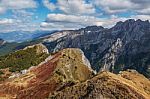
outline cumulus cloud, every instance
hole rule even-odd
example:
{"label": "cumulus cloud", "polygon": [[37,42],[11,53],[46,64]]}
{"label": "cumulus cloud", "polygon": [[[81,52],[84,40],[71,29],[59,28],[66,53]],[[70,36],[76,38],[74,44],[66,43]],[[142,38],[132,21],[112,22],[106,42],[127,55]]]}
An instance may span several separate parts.
{"label": "cumulus cloud", "polygon": [[92,3],[87,3],[86,1],[82,0],[57,0],[57,3],[55,4],[52,3],[47,0],[43,0],[43,5],[44,3],[45,7],[50,8],[48,9],[53,10],[57,8],[58,9],[65,13],[70,14],[91,14],[95,13],[95,8]]}
{"label": "cumulus cloud", "polygon": [[40,28],[40,24],[39,24],[32,22],[34,17],[32,16],[34,16],[34,12],[23,10],[12,10],[12,14],[13,13],[11,17],[12,18],[4,18],[0,19],[0,30],[1,34],[3,31],[3,33],[7,32],[18,31],[32,31],[39,30]]}
{"label": "cumulus cloud", "polygon": [[0,25],[8,25],[12,24],[17,20],[12,19],[8,19],[7,18],[3,19],[0,19]]}
{"label": "cumulus cloud", "polygon": [[93,5],[91,4],[86,3],[84,0],[59,0],[58,5],[60,10],[64,11],[65,13],[69,13],[73,14],[71,13],[84,14],[90,14],[95,12],[95,9]]}
{"label": "cumulus cloud", "polygon": [[132,15],[131,18],[136,19],[146,20],[150,20],[150,16],[148,15]]}
{"label": "cumulus cloud", "polygon": [[82,25],[90,24],[93,25],[93,24],[97,25],[101,25],[102,24],[98,22],[100,21],[95,17],[91,16],[83,16],[79,15],[81,16],[73,15],[59,14],[48,14],[46,21],[47,22],[59,22],[74,23],[78,23]]}
{"label": "cumulus cloud", "polygon": [[13,12],[12,18],[21,20],[22,22],[23,23],[32,22],[34,14],[34,12],[25,10],[12,10],[12,14]]}
{"label": "cumulus cloud", "polygon": [[[0,14],[2,14],[8,11],[9,10],[11,10],[12,14],[10,18],[1,19],[0,22],[0,30],[10,31],[19,30],[25,30],[29,31],[41,29],[50,30],[76,29],[91,25],[100,25],[106,27],[110,27],[119,21],[124,21],[130,18],[136,19],[149,20],[150,20],[150,0],[56,0],[56,2],[55,3],[50,0],[42,0],[42,4],[49,9],[51,13],[47,15],[47,17],[44,22],[40,23],[34,23],[33,19],[34,20],[39,18],[36,16],[34,8],[37,8],[38,4],[37,0],[0,0]],[[118,14],[123,13],[123,15],[126,15],[126,17],[120,17],[123,16]],[[41,28],[38,27],[41,26]]]}
{"label": "cumulus cloud", "polygon": [[41,29],[46,30],[69,30],[82,28],[88,26],[94,25],[101,26],[109,28],[115,25],[117,22],[121,21],[125,21],[129,19],[137,19],[146,20],[150,20],[150,16],[148,15],[133,15],[130,17],[119,17],[115,15],[112,15],[108,18],[100,18],[92,16],[81,16],[73,15],[57,14],[49,14],[46,19],[44,23],[43,21],[41,24]]}
{"label": "cumulus cloud", "polygon": [[133,6],[131,2],[127,0],[94,0],[94,4],[98,7],[102,8],[100,9],[105,9],[103,10],[107,12],[105,13],[114,13],[123,12],[127,10],[127,8],[129,8]]}
{"label": "cumulus cloud", "polygon": [[[15,29],[14,26],[15,25],[16,25],[20,22],[22,21],[13,19],[6,18],[2,19],[0,19],[0,29],[1,31],[0,32],[3,32],[8,31],[14,29]],[[12,27],[13,27],[13,28],[12,29]]]}
{"label": "cumulus cloud", "polygon": [[147,8],[143,9],[135,10],[140,14],[144,14],[142,15],[146,14],[144,15],[150,15],[150,8]]}
{"label": "cumulus cloud", "polygon": [[[48,0],[43,0],[43,3],[45,6],[46,7],[52,11],[56,9],[60,9],[58,10],[62,11],[67,14],[92,14],[96,13],[96,7],[101,9],[105,11],[106,12],[104,13],[111,14],[117,13],[130,11],[139,13],[140,14],[150,14],[150,0],[56,0],[57,2],[55,4]],[[90,2],[87,2],[88,1]]]}
{"label": "cumulus cloud", "polygon": [[105,12],[109,14],[122,12],[129,11],[136,12],[142,14],[150,14],[150,8],[149,3],[150,5],[150,0],[94,0],[94,4],[98,7],[99,7],[105,11]]}
{"label": "cumulus cloud", "polygon": [[47,18],[45,22],[41,23],[41,27],[46,28],[51,28],[51,29],[55,27],[61,29],[59,28],[68,29],[79,28],[90,25],[102,25],[103,23],[101,20],[101,19],[91,16],[72,15],[60,14],[48,14]]}
{"label": "cumulus cloud", "polygon": [[37,3],[33,0],[0,0],[0,13],[3,13],[8,10],[21,9],[34,8],[38,7],[37,6]]}
{"label": "cumulus cloud", "polygon": [[[12,15],[8,17],[10,18],[4,18],[2,17],[1,21],[0,19],[0,28],[1,32],[6,32],[17,31],[22,30],[31,31],[37,29],[39,25],[37,27],[37,24],[33,23],[34,11],[35,8],[37,8],[38,4],[35,0],[0,0],[0,14],[4,14],[5,12],[7,15],[7,11],[11,11]],[[36,24],[36,28],[35,26]]]}
{"label": "cumulus cloud", "polygon": [[[84,27],[90,25],[101,25],[105,27],[110,27],[119,21],[124,21],[131,18],[136,19],[140,18],[141,19],[145,20],[146,19],[150,20],[150,16],[148,16],[150,13],[150,8],[149,3],[150,5],[150,0],[55,0],[58,2],[54,3],[48,0],[43,0],[44,5],[52,11],[54,11],[53,13],[49,14],[48,15],[45,21],[45,22],[40,23],[42,28],[51,29],[74,29]],[[135,13],[135,15],[133,14],[127,17],[118,17],[119,13],[123,13],[125,12],[129,13],[127,12]],[[61,12],[61,14],[56,14],[54,10],[60,10]],[[99,8],[102,14],[97,14],[99,13],[97,8]],[[107,15],[107,17],[100,17],[104,15]]]}
{"label": "cumulus cloud", "polygon": [[43,0],[43,2],[44,6],[53,11],[54,9],[55,11],[56,7],[53,3],[49,2],[49,0]]}
{"label": "cumulus cloud", "polygon": [[6,19],[0,19],[0,33],[3,33],[15,31],[32,31],[39,30],[40,26],[38,24],[34,23],[32,23],[32,24],[27,22],[23,23],[22,20],[14,19],[10,19],[4,18]]}
{"label": "cumulus cloud", "polygon": [[76,29],[88,26],[95,25],[99,26],[110,27],[116,23],[116,22],[120,21],[124,21],[128,18],[120,18],[116,16],[113,15],[109,18],[100,18],[92,16],[83,16],[79,15],[81,16],[73,15],[57,14],[48,14],[46,21],[41,23],[41,28],[43,29],[58,30],[65,30]]}
{"label": "cumulus cloud", "polygon": [[5,13],[6,9],[4,7],[0,7],[0,14],[1,14]]}

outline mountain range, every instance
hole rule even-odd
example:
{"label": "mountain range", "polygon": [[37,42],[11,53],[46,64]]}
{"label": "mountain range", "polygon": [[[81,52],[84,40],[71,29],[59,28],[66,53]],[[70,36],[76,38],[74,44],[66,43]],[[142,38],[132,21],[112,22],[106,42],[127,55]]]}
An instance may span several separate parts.
{"label": "mountain range", "polygon": [[147,77],[149,78],[150,76],[150,56],[149,58],[150,50],[150,46],[148,42],[150,41],[150,25],[149,21],[136,20],[130,19],[131,20],[127,20],[124,22],[118,22],[114,27],[107,29],[109,28],[104,28],[100,26],[88,26],[88,27],[77,30],[71,31],[65,31],[57,32],[51,35],[44,38],[43,39],[43,44],[48,48],[50,52],[55,52],[65,48],[80,48],[84,52],[86,57],[88,58],[91,63],[94,70],[99,71],[107,70],[112,72],[117,73],[122,70],[130,69],[134,69],[143,74]]}
{"label": "mountain range", "polygon": [[121,21],[116,23],[116,25],[110,28],[105,28],[101,26],[90,26],[76,30],[66,30],[58,31],[51,33],[44,33],[43,35],[37,36],[32,40],[19,43],[17,42],[7,42],[4,40],[0,39],[0,98],[5,99],[46,99],[44,98],[53,99],[92,99],[149,99],[150,95],[150,52],[150,22],[148,21],[130,19],[123,22]]}
{"label": "mountain range", "polygon": [[30,41],[35,39],[46,35],[50,35],[52,33],[57,31],[46,31],[38,30],[36,31],[17,31],[2,33],[0,33],[0,38],[8,42],[21,42]]}
{"label": "mountain range", "polygon": [[[72,99],[70,98],[79,99],[107,99],[117,99],[115,98],[122,99],[149,99],[150,95],[150,81],[142,75],[135,71],[136,70],[131,70],[123,71],[118,74],[114,74],[107,71],[96,73],[91,67],[90,63],[84,54],[82,50],[75,48],[69,48],[61,50],[55,53],[49,55],[48,51],[45,46],[41,44],[36,44],[38,45],[29,46],[23,49],[8,55],[5,59],[6,59],[6,63],[2,62],[3,66],[8,66],[2,68],[0,77],[2,78],[0,82],[0,98],[3,99],[65,99]],[[47,59],[46,57],[39,61],[37,60],[42,58],[39,56],[47,54]],[[9,64],[14,63],[14,65],[8,65],[7,61],[9,61],[11,57],[13,57]],[[37,65],[32,63],[35,63],[38,62]],[[30,54],[29,58],[27,56]],[[21,63],[24,64],[25,65],[21,65]],[[20,69],[19,67],[20,63]],[[13,72],[12,70],[13,67]]]}
{"label": "mountain range", "polygon": [[105,28],[101,26],[90,26],[76,30],[68,30],[55,32],[39,37],[34,40],[17,44],[16,43],[8,44],[7,45],[0,48],[1,54],[24,48],[26,46],[35,44],[39,43],[43,43],[48,49],[50,53],[52,52],[56,52],[62,49],[67,48],[80,48],[84,52],[86,57],[88,58],[92,65],[92,68],[97,71],[108,70],[112,72],[117,73],[122,70],[130,69],[134,69],[143,74],[147,77],[149,78],[150,76],[149,64],[150,64],[149,60],[150,60],[149,54],[150,46],[148,42],[150,41],[150,25],[149,21],[143,21],[139,19],[139,20],[130,19],[123,22],[117,22],[116,25],[111,28]]}

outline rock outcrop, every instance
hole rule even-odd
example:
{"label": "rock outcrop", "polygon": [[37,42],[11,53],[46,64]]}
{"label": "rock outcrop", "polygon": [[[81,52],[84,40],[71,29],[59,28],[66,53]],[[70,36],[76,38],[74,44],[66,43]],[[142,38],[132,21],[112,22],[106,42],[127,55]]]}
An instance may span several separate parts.
{"label": "rock outcrop", "polygon": [[23,49],[24,50],[31,48],[35,48],[36,49],[36,53],[39,54],[44,53],[49,54],[49,51],[48,50],[44,45],[40,43],[41,44],[37,44],[30,46],[28,46]]}

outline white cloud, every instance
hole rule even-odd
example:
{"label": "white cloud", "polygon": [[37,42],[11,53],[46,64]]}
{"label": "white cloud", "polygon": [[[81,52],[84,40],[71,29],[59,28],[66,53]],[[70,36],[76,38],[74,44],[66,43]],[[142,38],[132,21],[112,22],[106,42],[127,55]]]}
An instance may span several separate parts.
{"label": "white cloud", "polygon": [[10,19],[4,18],[6,19],[1,19],[0,22],[0,32],[3,33],[15,31],[32,31],[39,30],[40,29],[40,25],[35,23],[31,23],[27,22],[23,23],[22,20],[14,19]]}
{"label": "white cloud", "polygon": [[10,19],[4,18],[6,19],[1,19],[0,21],[0,25],[9,25],[14,23],[16,21],[14,19]]}
{"label": "white cloud", "polygon": [[77,15],[82,14],[91,14],[95,13],[95,8],[92,3],[87,3],[86,1],[82,0],[57,0],[57,3],[55,4],[52,3],[47,0],[43,0],[43,5],[44,3],[45,7],[50,8],[48,9],[53,10],[57,8],[58,9],[64,12],[64,13],[71,14],[79,14]]}
{"label": "white cloud", "polygon": [[107,12],[105,13],[115,13],[127,11],[127,9],[133,6],[136,6],[134,5],[128,0],[95,0],[94,3],[96,6],[102,8],[100,9],[105,9],[103,10]]}
{"label": "white cloud", "polygon": [[37,3],[33,0],[0,0],[0,13],[2,13],[3,11],[3,13],[8,10],[12,10],[21,9],[34,8],[38,7],[37,6]]}
{"label": "white cloud", "polygon": [[56,6],[52,3],[49,2],[49,0],[43,0],[43,2],[44,6],[53,11],[54,10],[56,9]]}
{"label": "white cloud", "polygon": [[150,20],[150,15],[132,15],[131,18],[136,19],[146,20]]}
{"label": "white cloud", "polygon": [[[119,21],[124,21],[129,18],[146,20],[150,20],[150,15],[149,17],[150,12],[150,8],[149,3],[150,5],[150,0],[55,0],[58,2],[54,3],[50,0],[43,0],[43,5],[49,9],[50,9],[52,13],[47,15],[46,21],[41,23],[41,29],[53,30],[74,29],[82,28],[83,27],[93,25],[100,25],[106,27],[110,27]],[[37,20],[39,16],[35,16],[34,12],[35,13],[33,9],[27,10],[29,8],[36,8],[37,6],[36,0],[0,0],[0,14],[4,13],[8,10],[12,10],[12,14],[9,19],[5,18],[0,20],[0,30],[3,31],[17,31],[22,30],[31,31],[40,29],[39,26],[40,23],[34,23],[33,20]],[[127,12],[127,11],[135,13],[137,15],[131,15],[131,16],[127,18],[123,17],[118,17],[119,13],[122,12]],[[107,16],[100,15],[104,18],[101,18],[99,13],[103,13],[103,14],[107,13]],[[100,8],[101,9],[98,13],[96,7]],[[61,14],[56,14],[56,12],[61,12]]]}
{"label": "white cloud", "polygon": [[100,18],[92,16],[81,16],[73,15],[57,14],[49,14],[47,17],[46,21],[41,23],[41,28],[44,30],[69,30],[82,28],[87,26],[96,25],[105,27],[109,28],[113,26],[118,22],[121,21],[125,21],[129,19],[140,19],[144,21],[145,20],[150,20],[150,16],[148,15],[132,15],[132,16],[127,18],[125,17],[119,17],[115,15],[111,15],[111,17],[107,18]]}
{"label": "white cloud", "polygon": [[6,9],[2,7],[0,7],[0,14],[1,14],[5,13]]}
{"label": "white cloud", "polygon": [[65,12],[65,13],[78,14],[90,14],[95,13],[95,9],[93,5],[91,4],[86,3],[84,0],[59,0],[58,3],[59,9]]}
{"label": "white cloud", "polygon": [[34,14],[34,12],[25,10],[12,10],[12,14],[13,12],[12,18],[21,20],[22,22],[23,23],[32,22]]}
{"label": "white cloud", "polygon": [[[8,18],[2,19],[0,21],[0,31],[2,32],[6,32],[17,31],[22,30],[31,31],[36,29],[39,28],[40,25],[36,23],[33,22],[34,15],[34,11],[36,11],[33,9],[37,8],[38,4],[36,1],[37,0],[0,0],[0,14],[8,13],[7,12],[9,9],[12,13],[10,17],[9,15],[9,20]],[[29,9],[31,10],[28,10]]]}
{"label": "white cloud", "polygon": [[140,14],[150,15],[150,6],[149,8],[138,10],[136,11]]}
{"label": "white cloud", "polygon": [[34,12],[25,10],[12,10],[12,14],[13,13],[11,17],[11,18],[8,19],[6,18],[0,20],[0,32],[4,32],[5,34],[5,32],[20,31],[32,31],[39,30],[40,28],[40,23],[36,23],[32,21],[34,20],[38,20],[36,19],[34,19]]}
{"label": "white cloud", "polygon": [[150,14],[150,9],[149,11],[150,7],[150,0],[94,0],[94,4],[98,7],[102,9],[107,13],[109,13],[109,14],[122,12],[129,11],[135,12],[143,14]]}
{"label": "white cloud", "polygon": [[77,15],[73,15],[59,14],[48,14],[46,21],[41,23],[41,27],[44,28],[48,28],[53,29],[53,28],[57,29],[55,28],[60,29],[74,29],[84,27],[90,25],[103,25],[103,24],[102,20],[93,16],[85,16],[79,15],[81,16]]}
{"label": "white cloud", "polygon": [[131,12],[135,12],[139,14],[150,14],[150,0],[89,0],[89,2],[86,1],[88,0],[55,0],[58,1],[54,4],[55,3],[48,1],[50,0],[43,0],[43,4],[52,11],[56,9],[58,9],[62,11],[67,14],[79,15],[83,14],[81,15],[90,14],[96,14],[96,7],[101,9],[105,11],[105,13],[110,14],[112,14],[117,13],[130,11]]}
{"label": "white cloud", "polygon": [[113,26],[116,22],[120,21],[124,21],[128,18],[120,18],[116,16],[113,15],[109,18],[100,18],[92,16],[81,16],[73,15],[57,14],[49,14],[47,17],[46,21],[41,23],[41,27],[42,29],[57,30],[64,30],[77,29],[82,28],[87,26],[96,25],[100,26],[109,27]]}
{"label": "white cloud", "polygon": [[49,22],[57,22],[55,23],[60,22],[73,23],[77,23],[83,25],[89,24],[94,25],[95,24],[96,25],[100,25],[102,24],[98,22],[100,21],[95,17],[91,16],[85,16],[77,15],[73,15],[59,14],[48,14],[46,21]]}

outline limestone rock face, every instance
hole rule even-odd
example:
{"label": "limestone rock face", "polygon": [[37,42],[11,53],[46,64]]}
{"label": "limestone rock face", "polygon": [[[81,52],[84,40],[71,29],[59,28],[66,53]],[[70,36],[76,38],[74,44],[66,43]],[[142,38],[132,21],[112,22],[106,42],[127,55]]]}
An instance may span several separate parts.
{"label": "limestone rock face", "polygon": [[38,99],[43,99],[47,97],[48,97],[49,93],[50,93],[56,90],[60,90],[66,86],[70,86],[75,84],[76,83],[86,81],[86,80],[91,78],[94,74],[92,69],[85,64],[82,59],[83,55],[80,49],[68,48],[69,49],[65,49],[58,52],[53,55],[49,56],[45,61],[36,66],[29,68],[25,74],[22,74],[16,77],[8,79],[7,81],[0,83],[0,98],[3,97],[11,98],[24,99],[37,99],[38,96]]}
{"label": "limestone rock face", "polygon": [[[65,48],[80,48],[84,52],[86,57],[87,57],[91,64],[93,69],[97,71],[101,71],[106,70],[117,73],[120,71],[128,69],[134,69],[143,74],[147,77],[150,78],[150,56],[150,26],[150,22],[148,21],[130,19],[123,22],[119,22],[114,26],[111,28],[105,28],[98,26],[88,26],[88,27],[77,30],[68,31],[68,34],[66,35],[49,42],[49,41],[44,40],[44,45],[46,45],[50,52],[53,52],[58,51]],[[57,33],[52,34],[57,36]]]}

